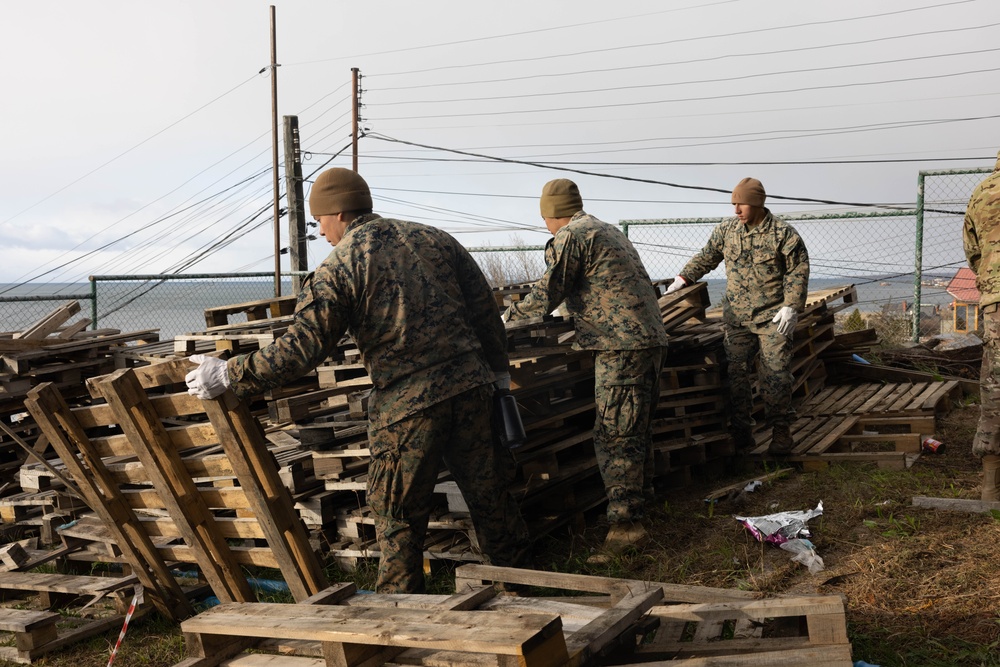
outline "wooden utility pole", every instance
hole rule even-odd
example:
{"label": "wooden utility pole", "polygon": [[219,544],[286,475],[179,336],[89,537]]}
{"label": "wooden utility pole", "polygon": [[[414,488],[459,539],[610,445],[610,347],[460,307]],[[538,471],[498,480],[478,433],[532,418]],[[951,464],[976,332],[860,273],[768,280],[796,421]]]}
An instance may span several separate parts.
{"label": "wooden utility pole", "polygon": [[360,90],[359,83],[360,79],[359,68],[351,67],[352,77],[352,169],[358,173],[358,136],[359,124],[360,102]]}
{"label": "wooden utility pole", "polygon": [[[289,237],[290,271],[307,271],[306,224],[304,205],[298,120],[297,116],[284,116],[284,150],[285,180]],[[302,277],[293,274],[292,281],[293,293],[298,293],[301,287]]]}
{"label": "wooden utility pole", "polygon": [[274,292],[275,298],[281,296],[280,257],[280,217],[278,143],[277,75],[276,40],[276,17],[275,6],[271,4],[270,9],[271,93],[272,113],[272,148],[273,194],[274,208],[273,212],[274,250]]}

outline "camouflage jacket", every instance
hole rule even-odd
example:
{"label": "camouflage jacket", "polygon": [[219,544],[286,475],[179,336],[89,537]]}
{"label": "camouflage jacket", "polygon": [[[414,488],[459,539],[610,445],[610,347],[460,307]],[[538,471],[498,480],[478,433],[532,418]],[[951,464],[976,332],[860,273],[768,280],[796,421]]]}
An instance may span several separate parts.
{"label": "camouflage jacket", "polygon": [[581,211],[546,244],[546,271],[525,298],[508,308],[508,319],[512,321],[546,315],[565,301],[569,313],[574,319],[576,331],[575,348],[580,349],[611,350],[631,350],[665,346],[667,341],[655,290],[636,250],[626,236],[617,228]]}
{"label": "camouflage jacket", "polygon": [[980,294],[980,309],[1000,302],[1000,152],[993,172],[975,188],[968,204],[964,220],[963,236],[965,253],[970,266],[977,276],[976,284]]}
{"label": "camouflage jacket", "polygon": [[757,226],[749,228],[737,218],[726,219],[716,226],[704,248],[688,262],[680,274],[689,285],[725,261],[726,288],[723,298],[723,317],[726,324],[742,326],[769,322],[780,307],[789,306],[799,311],[804,308],[808,286],[809,270],[808,251],[796,230],[765,209],[765,217]]}
{"label": "camouflage jacket", "polygon": [[507,371],[506,335],[492,291],[474,259],[453,237],[435,227],[367,214],[354,220],[332,252],[306,281],[298,297],[294,318],[286,333],[262,350],[230,360],[228,368],[233,389],[242,398],[288,382],[312,370],[334,350],[345,331],[352,334],[374,386],[368,408],[370,422],[376,427],[388,425],[462,392],[494,381],[494,371]]}

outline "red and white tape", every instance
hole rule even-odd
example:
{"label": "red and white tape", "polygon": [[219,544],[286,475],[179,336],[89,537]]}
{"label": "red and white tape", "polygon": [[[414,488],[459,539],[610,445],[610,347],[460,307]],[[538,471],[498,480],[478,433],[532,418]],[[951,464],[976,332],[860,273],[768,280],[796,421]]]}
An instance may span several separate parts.
{"label": "red and white tape", "polygon": [[139,584],[134,585],[134,595],[124,620],[124,624],[114,648],[107,663],[107,667],[111,667],[114,661],[128,628],[129,623],[137,606],[143,604],[143,587]]}

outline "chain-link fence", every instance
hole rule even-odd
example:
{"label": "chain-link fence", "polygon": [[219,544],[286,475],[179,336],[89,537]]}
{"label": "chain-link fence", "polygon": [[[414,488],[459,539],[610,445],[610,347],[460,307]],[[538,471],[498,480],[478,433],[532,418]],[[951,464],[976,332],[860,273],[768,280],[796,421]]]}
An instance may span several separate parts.
{"label": "chain-link fence", "polygon": [[[975,169],[919,172],[917,206],[914,210],[872,210],[814,214],[782,214],[801,234],[811,254],[811,290],[850,284],[857,286],[860,310],[910,313],[925,333],[936,318],[950,318],[951,297],[947,292],[947,283],[965,262],[961,230],[965,207],[973,189],[991,169]],[[93,319],[92,327],[133,331],[158,328],[162,339],[205,328],[203,309],[271,298],[274,294],[273,273],[130,276],[94,276],[91,285],[27,285],[6,289],[0,297],[0,332],[21,331],[69,299],[81,301],[81,316]],[[619,223],[638,250],[652,279],[671,279],[705,243],[719,218],[624,220]],[[545,271],[543,246],[470,247],[470,251],[494,287],[534,282]],[[719,303],[725,282],[723,265],[705,277],[713,303]],[[293,294],[290,277],[282,283],[282,294]]]}
{"label": "chain-link fence", "polygon": [[[91,318],[91,329],[115,329],[125,332],[159,329],[161,341],[178,335],[206,329],[204,309],[274,298],[274,273],[246,273],[237,274],[92,276],[90,285],[67,285],[51,286],[54,293],[43,296],[11,293],[0,298],[0,330],[8,332],[21,331],[38,321],[66,301],[77,300],[81,307],[80,313],[69,320],[74,322],[81,318]],[[282,278],[281,294],[293,295],[291,273]],[[241,315],[231,315],[230,322],[241,322]],[[30,286],[21,286],[20,291],[27,292]]]}
{"label": "chain-link fence", "polygon": [[[962,233],[965,210],[972,192],[991,170],[980,168],[920,172],[918,182],[918,198],[917,202],[919,219],[917,244],[918,252],[916,264],[918,269],[915,298],[919,303],[936,302],[944,299],[951,305],[951,296],[947,294],[948,283],[960,267],[967,266],[962,239]],[[953,316],[949,310],[946,315],[949,319]]]}
{"label": "chain-link fence", "polygon": [[505,247],[485,247],[469,248],[470,253],[482,270],[491,286],[498,287],[528,283],[537,280],[544,272],[544,246],[507,246]]}

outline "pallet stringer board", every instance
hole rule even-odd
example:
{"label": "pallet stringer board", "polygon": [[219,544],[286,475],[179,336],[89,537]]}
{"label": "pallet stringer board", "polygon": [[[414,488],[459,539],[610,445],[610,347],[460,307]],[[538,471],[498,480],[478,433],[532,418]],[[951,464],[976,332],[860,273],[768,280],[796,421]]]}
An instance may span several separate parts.
{"label": "pallet stringer board", "polygon": [[293,596],[298,602],[328,587],[319,562],[309,542],[305,527],[295,508],[290,493],[281,480],[276,463],[267,448],[267,441],[260,424],[251,414],[248,407],[230,389],[217,398],[204,401],[205,410],[234,469],[249,503],[267,538],[268,545],[281,565],[282,574]]}
{"label": "pallet stringer board", "polygon": [[98,386],[105,399],[111,405],[120,426],[131,444],[145,471],[194,556],[206,580],[220,600],[241,602],[254,601],[256,597],[224,537],[215,525],[214,517],[176,450],[171,446],[164,428],[137,379],[132,369],[122,369],[106,377]]}
{"label": "pallet stringer board", "polygon": [[[157,609],[170,619],[179,620],[194,614],[194,609],[175,580],[116,483],[111,479],[91,445],[89,439],[63,398],[49,382],[30,390],[25,404],[85,496],[89,505],[98,515],[115,537],[120,548]],[[76,456],[78,451],[83,457],[83,463]]]}

